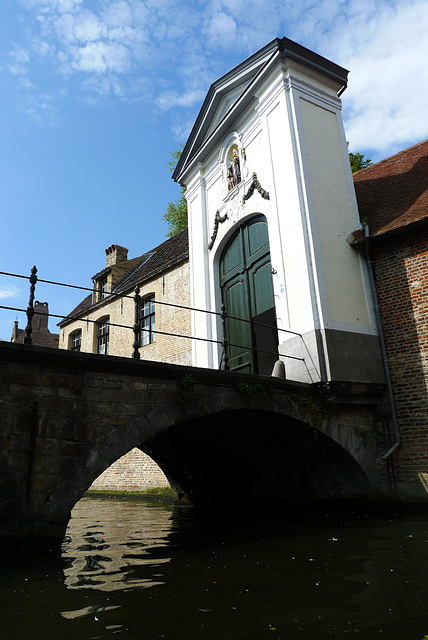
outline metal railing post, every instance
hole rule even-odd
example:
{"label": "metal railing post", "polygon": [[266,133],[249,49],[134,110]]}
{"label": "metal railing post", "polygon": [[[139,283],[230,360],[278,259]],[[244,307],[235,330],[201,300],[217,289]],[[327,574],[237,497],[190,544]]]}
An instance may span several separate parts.
{"label": "metal railing post", "polygon": [[34,313],[35,286],[37,282],[37,270],[36,266],[33,266],[29,280],[30,282],[30,294],[29,301],[26,312],[27,314],[27,325],[25,331],[24,344],[32,344],[32,321]]}
{"label": "metal railing post", "polygon": [[229,342],[228,344],[227,329],[227,314],[224,302],[221,306],[221,312],[220,316],[222,321],[222,330],[223,334],[222,343],[223,352],[222,353],[221,364],[221,368],[226,371],[230,370],[228,362],[229,361],[228,350]]}
{"label": "metal railing post", "polygon": [[135,288],[134,303],[134,322],[133,329],[134,335],[132,359],[140,359],[139,347],[140,345],[140,324],[139,319],[140,305],[141,299],[139,286],[137,285]]}

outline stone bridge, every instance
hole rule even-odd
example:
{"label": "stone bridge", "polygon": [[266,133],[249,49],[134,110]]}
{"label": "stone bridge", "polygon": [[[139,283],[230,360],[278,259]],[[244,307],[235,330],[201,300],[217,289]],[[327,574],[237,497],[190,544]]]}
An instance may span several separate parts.
{"label": "stone bridge", "polygon": [[388,496],[389,490],[385,463],[380,460],[378,437],[382,389],[367,385],[335,384],[328,388],[271,378],[90,354],[40,348],[29,345],[0,343],[0,536],[48,538],[61,542],[72,508],[99,475],[114,462],[133,448],[138,447],[157,462],[173,485],[180,488],[194,504],[225,509],[258,505],[290,503],[303,507],[314,500],[375,499]]}

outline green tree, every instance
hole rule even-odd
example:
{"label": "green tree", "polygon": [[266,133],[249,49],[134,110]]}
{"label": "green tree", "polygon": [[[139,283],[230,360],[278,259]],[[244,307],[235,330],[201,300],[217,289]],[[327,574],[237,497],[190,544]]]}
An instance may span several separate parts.
{"label": "green tree", "polygon": [[[167,237],[172,237],[188,227],[187,202],[184,195],[186,190],[183,186],[181,189],[181,196],[179,200],[168,202],[167,209],[162,219],[166,222],[168,226]],[[170,152],[171,158],[170,162],[167,165],[172,175],[182,152],[182,147],[181,149]]]}
{"label": "green tree", "polygon": [[[364,154],[348,152],[351,168],[352,173],[356,172],[367,167],[372,166],[372,159],[364,158]],[[349,150],[349,142],[347,142],[348,148]]]}

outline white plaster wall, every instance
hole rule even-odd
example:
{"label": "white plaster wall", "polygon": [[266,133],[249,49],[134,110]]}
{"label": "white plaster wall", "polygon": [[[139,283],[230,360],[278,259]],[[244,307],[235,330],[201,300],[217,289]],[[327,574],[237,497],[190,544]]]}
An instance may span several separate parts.
{"label": "white plaster wall", "polygon": [[331,326],[331,322],[371,324],[364,281],[359,256],[346,241],[346,237],[354,228],[354,219],[346,177],[347,166],[345,166],[338,129],[337,113],[301,98],[300,103],[313,200],[313,205],[317,221],[316,230],[318,237],[328,306],[324,305],[324,326]]}

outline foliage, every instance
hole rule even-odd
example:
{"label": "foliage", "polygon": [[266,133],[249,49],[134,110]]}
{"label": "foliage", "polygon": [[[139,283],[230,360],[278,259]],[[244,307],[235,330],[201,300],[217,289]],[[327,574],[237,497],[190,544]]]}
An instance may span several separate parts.
{"label": "foliage", "polygon": [[[372,166],[372,159],[364,158],[364,154],[348,152],[351,168],[352,174],[362,169]],[[349,149],[349,142],[347,142],[348,147]]]}
{"label": "foliage", "polygon": [[176,491],[170,487],[162,486],[164,487],[150,487],[144,490],[143,495],[145,497],[163,498],[167,498],[176,499],[177,495]]}
{"label": "foliage", "polygon": [[258,393],[262,393],[266,391],[265,387],[259,383],[252,383],[241,381],[237,381],[236,387],[239,393],[244,396],[252,397]]}
{"label": "foliage", "polygon": [[274,390],[270,384],[251,383],[243,381],[236,382],[236,388],[237,390],[243,398],[245,404],[250,405],[250,401],[258,394],[269,394],[273,399],[274,395]]}
{"label": "foliage", "polygon": [[299,407],[303,412],[307,412],[311,418],[312,423],[315,429],[321,428],[323,421],[331,416],[332,408],[330,401],[333,397],[327,390],[320,390],[321,392],[317,394],[311,394],[303,392],[293,392],[290,397]]}
{"label": "foliage", "polygon": [[[187,228],[187,202],[184,194],[186,189],[182,186],[181,191],[181,196],[179,200],[168,202],[167,209],[162,219],[167,223],[168,227],[167,237],[172,237]],[[171,159],[167,164],[172,175],[183,150],[181,149],[170,152]]]}
{"label": "foliage", "polygon": [[177,499],[177,492],[169,486],[164,487],[152,487],[140,490],[128,489],[130,490],[120,490],[114,489],[104,490],[90,489],[85,493],[85,497],[97,499],[101,498],[112,499],[130,499],[153,498],[160,498]]}

